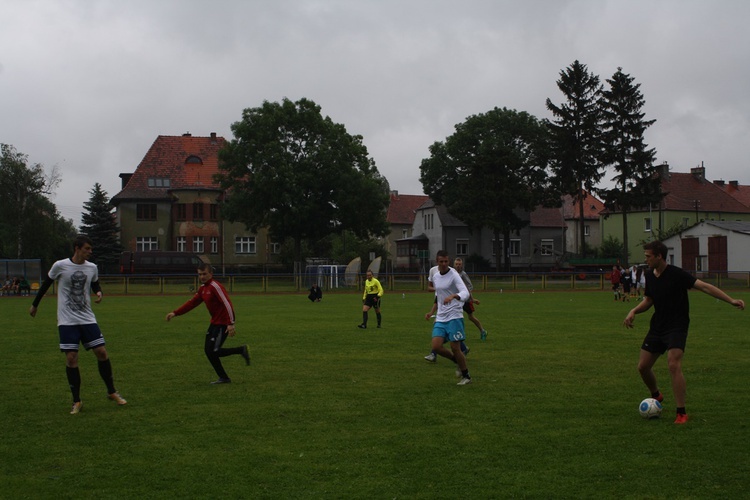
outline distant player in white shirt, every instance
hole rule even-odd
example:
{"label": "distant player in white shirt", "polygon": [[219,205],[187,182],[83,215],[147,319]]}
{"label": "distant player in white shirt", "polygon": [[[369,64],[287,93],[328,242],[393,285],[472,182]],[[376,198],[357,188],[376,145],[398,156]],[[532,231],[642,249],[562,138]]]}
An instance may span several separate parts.
{"label": "distant player in white shirt", "polygon": [[92,252],[92,240],[85,236],[78,236],[74,242],[74,253],[71,258],[60,260],[54,263],[39,290],[29,311],[31,316],[35,317],[40,300],[54,282],[58,281],[57,313],[60,342],[60,349],[66,356],[66,372],[73,399],[71,414],[78,414],[82,407],[80,395],[81,378],[78,363],[79,343],[87,350],[91,349],[97,358],[99,372],[107,387],[108,398],[123,406],[127,403],[114,388],[112,366],[105,347],[105,342],[91,307],[90,292],[96,293],[96,303],[101,302],[103,296],[98,279],[98,270],[95,264],[88,262]]}
{"label": "distant player in white shirt", "polygon": [[[446,250],[439,250],[436,256],[439,271],[432,276],[432,282],[437,298],[437,313],[432,333],[432,351],[456,363],[461,379],[458,385],[465,385],[471,383],[465,355],[461,350],[461,342],[465,340],[465,331],[463,315],[463,303],[470,299],[470,294],[459,274],[453,269],[449,267],[449,258]],[[446,342],[450,342],[450,351],[442,346]]]}

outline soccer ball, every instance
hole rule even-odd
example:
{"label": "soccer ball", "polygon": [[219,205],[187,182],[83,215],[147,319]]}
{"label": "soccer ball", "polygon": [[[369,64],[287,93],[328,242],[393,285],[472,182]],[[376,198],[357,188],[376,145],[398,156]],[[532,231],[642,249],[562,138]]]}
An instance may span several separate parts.
{"label": "soccer ball", "polygon": [[639,406],[639,411],[641,416],[645,419],[652,419],[660,417],[662,411],[662,407],[661,403],[657,400],[653,398],[647,398],[642,401]]}

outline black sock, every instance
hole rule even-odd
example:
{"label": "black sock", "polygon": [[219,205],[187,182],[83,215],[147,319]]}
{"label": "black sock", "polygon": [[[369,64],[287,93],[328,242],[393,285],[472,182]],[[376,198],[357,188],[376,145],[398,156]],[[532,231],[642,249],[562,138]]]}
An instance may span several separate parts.
{"label": "black sock", "polygon": [[686,408],[684,407],[678,407],[677,409],[676,407],[676,412],[678,415],[682,415],[686,414]]}
{"label": "black sock", "polygon": [[658,399],[659,395],[661,394],[659,390],[656,391],[652,393],[652,398]]}
{"label": "black sock", "polygon": [[108,394],[111,394],[116,392],[113,381],[113,374],[110,360],[109,358],[104,361],[99,361],[98,366],[99,372],[101,377],[107,386]]}
{"label": "black sock", "polygon": [[80,372],[78,367],[72,368],[66,366],[66,373],[73,399],[74,402],[80,402],[80,389],[81,381]]}
{"label": "black sock", "polygon": [[367,312],[363,312],[362,314],[363,318],[363,323],[362,323],[365,327],[367,324],[368,318],[368,314]]}
{"label": "black sock", "polygon": [[382,317],[381,318],[381,313],[376,313],[377,319],[377,323],[379,327],[381,325],[381,321]]}
{"label": "black sock", "polygon": [[470,377],[468,369],[464,370],[462,370],[462,375],[465,379],[466,378],[470,379],[472,377]]}

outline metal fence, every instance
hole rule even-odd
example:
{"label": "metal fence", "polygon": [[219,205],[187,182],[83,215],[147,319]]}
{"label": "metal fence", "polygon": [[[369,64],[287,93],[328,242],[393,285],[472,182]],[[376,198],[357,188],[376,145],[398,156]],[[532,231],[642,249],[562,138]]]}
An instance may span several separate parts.
{"label": "metal fence", "polygon": [[[556,272],[552,273],[479,273],[470,275],[475,292],[534,291],[608,290],[611,286],[608,273],[596,273]],[[102,275],[99,280],[106,294],[154,295],[159,294],[193,294],[200,285],[196,275]],[[299,293],[308,289],[318,277],[295,274],[272,274],[214,275],[231,293]],[[380,273],[378,277],[384,289],[391,292],[404,293],[427,290],[427,277],[422,274],[394,273]],[[750,272],[744,272],[716,273],[704,272],[695,274],[698,278],[725,289],[750,289]],[[340,285],[332,287],[326,282],[321,288],[327,293],[349,293],[362,290],[364,275],[360,275],[353,286]]]}

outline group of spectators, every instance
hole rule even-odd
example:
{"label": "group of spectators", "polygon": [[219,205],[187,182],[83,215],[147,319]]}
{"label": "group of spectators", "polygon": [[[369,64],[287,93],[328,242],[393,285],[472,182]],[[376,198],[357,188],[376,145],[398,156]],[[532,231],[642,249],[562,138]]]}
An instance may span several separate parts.
{"label": "group of spectators", "polygon": [[629,268],[624,269],[618,265],[614,265],[610,277],[615,301],[627,302],[632,297],[638,300],[642,299],[645,286],[645,269],[635,265]]}
{"label": "group of spectators", "polygon": [[25,279],[16,277],[12,278],[6,276],[6,280],[4,281],[1,289],[0,290],[0,295],[5,296],[15,295],[30,294],[30,288],[29,284]]}

